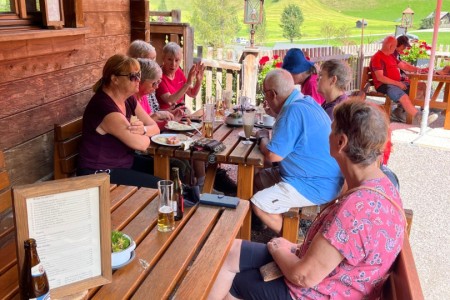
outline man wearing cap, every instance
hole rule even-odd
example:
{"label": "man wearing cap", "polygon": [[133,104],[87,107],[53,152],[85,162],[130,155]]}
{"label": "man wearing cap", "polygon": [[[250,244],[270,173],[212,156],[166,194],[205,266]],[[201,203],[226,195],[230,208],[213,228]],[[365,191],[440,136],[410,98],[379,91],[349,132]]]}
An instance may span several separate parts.
{"label": "man wearing cap", "polygon": [[263,89],[264,97],[270,108],[277,116],[272,132],[273,137],[269,138],[269,132],[265,129],[259,130],[256,134],[259,141],[259,147],[266,160],[273,163],[278,161],[278,166],[261,170],[255,177],[254,185],[255,193],[251,199],[253,211],[267,226],[279,234],[282,227],[282,213],[287,212],[290,208],[310,206],[327,203],[336,197],[340,190],[343,183],[343,178],[338,165],[329,153],[329,135],[331,131],[331,123],[330,119],[322,107],[309,96],[304,95],[296,89],[293,78],[285,69],[275,69],[267,73],[263,83]]}
{"label": "man wearing cap", "polygon": [[[382,43],[382,48],[373,55],[370,61],[370,67],[372,74],[374,85],[376,90],[381,93],[386,94],[396,103],[400,102],[406,112],[411,115],[418,124],[420,124],[422,115],[420,111],[418,111],[412,103],[409,97],[409,82],[403,78],[400,73],[400,69],[407,71],[416,71],[418,68],[405,63],[404,61],[400,61],[393,55],[397,45],[397,39],[393,36],[387,36]],[[438,118],[437,114],[433,113],[428,116],[428,125],[437,120]]]}
{"label": "man wearing cap", "polygon": [[317,71],[315,67],[313,62],[309,61],[304,55],[303,50],[296,48],[290,48],[286,54],[283,60],[282,68],[290,72],[294,80],[294,83],[301,85],[301,92],[305,95],[309,95],[321,105],[325,102],[323,96],[318,93],[317,88],[317,77],[318,79]]}

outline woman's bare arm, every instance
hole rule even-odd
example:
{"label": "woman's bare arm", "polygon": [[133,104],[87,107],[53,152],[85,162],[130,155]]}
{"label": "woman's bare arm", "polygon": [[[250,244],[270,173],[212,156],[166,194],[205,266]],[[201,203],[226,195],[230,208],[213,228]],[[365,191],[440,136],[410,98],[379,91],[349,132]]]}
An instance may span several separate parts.
{"label": "woman's bare arm", "polygon": [[310,288],[318,284],[329,274],[335,269],[344,258],[335,247],[330,244],[321,234],[317,234],[314,238],[308,250],[303,258],[301,259],[294,255],[290,249],[286,247],[278,247],[268,244],[268,248],[275,261],[282,271],[285,277],[291,282],[299,286]]}

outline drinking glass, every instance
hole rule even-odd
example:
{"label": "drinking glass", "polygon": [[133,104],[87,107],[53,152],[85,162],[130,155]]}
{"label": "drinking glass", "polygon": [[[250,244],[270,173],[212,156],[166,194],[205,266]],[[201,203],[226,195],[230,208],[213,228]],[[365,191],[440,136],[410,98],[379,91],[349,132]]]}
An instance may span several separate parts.
{"label": "drinking glass", "polygon": [[214,120],[215,118],[214,103],[206,103],[204,107],[204,121],[203,119],[204,126],[204,131],[205,137],[210,138],[212,138],[213,134]]}
{"label": "drinking glass", "polygon": [[158,231],[163,232],[169,232],[173,230],[175,226],[174,213],[173,188],[173,181],[169,180],[161,180],[157,183],[159,194],[158,217],[157,227]]}
{"label": "drinking glass", "polygon": [[232,101],[233,91],[231,90],[223,90],[222,93],[222,98],[225,110],[225,114],[227,114],[231,113],[232,109]]}
{"label": "drinking glass", "polygon": [[255,119],[255,110],[245,110],[243,113],[243,123],[244,131],[246,139],[244,142],[243,140],[243,144],[252,144],[252,142],[250,140],[251,135],[253,130]]}

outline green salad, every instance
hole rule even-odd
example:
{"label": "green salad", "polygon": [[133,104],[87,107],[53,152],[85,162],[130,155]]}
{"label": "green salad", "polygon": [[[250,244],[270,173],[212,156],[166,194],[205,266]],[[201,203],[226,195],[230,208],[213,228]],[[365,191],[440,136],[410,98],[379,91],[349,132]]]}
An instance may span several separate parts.
{"label": "green salad", "polygon": [[123,250],[129,247],[130,245],[130,241],[122,232],[118,231],[112,231],[111,238],[112,252],[118,252]]}

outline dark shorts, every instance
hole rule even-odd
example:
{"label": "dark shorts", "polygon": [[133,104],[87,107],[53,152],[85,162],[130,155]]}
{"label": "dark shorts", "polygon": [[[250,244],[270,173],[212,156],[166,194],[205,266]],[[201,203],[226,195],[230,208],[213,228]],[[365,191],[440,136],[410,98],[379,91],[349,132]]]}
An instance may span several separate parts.
{"label": "dark shorts", "polygon": [[407,86],[407,90],[403,90],[398,87],[394,85],[386,84],[382,84],[377,90],[378,92],[386,94],[396,103],[399,102],[399,99],[406,94],[407,95],[409,95],[409,82],[404,82],[403,80],[403,83]]}
{"label": "dark shorts", "polygon": [[268,282],[264,282],[259,270],[260,267],[274,260],[268,251],[266,244],[252,242],[244,240],[242,243],[240,255],[240,266],[239,264],[240,273],[236,274],[230,292],[235,297],[241,299],[282,299],[291,300],[292,298],[283,277]]}

